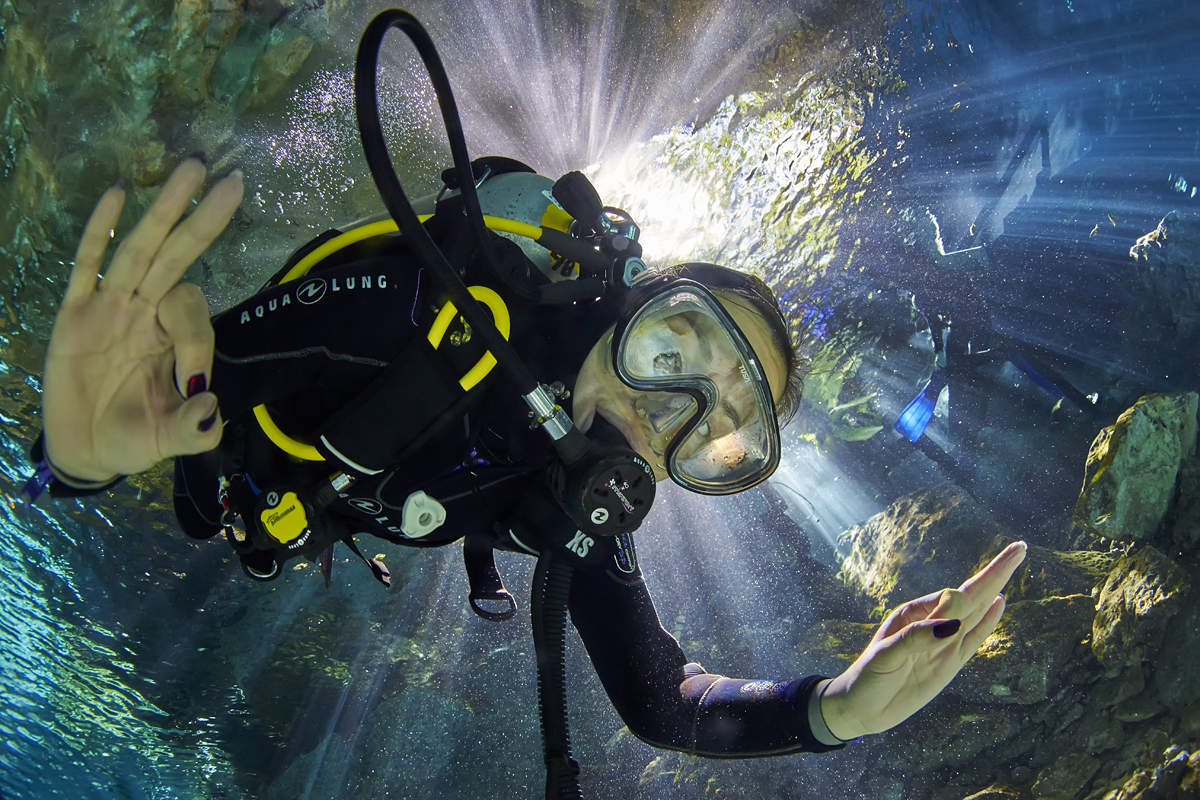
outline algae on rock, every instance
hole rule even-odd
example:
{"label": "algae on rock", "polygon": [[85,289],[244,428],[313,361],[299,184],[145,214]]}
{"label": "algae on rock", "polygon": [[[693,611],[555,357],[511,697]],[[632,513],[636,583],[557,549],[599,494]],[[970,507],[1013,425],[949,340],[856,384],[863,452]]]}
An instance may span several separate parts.
{"label": "algae on rock", "polygon": [[838,577],[875,601],[877,615],[883,616],[888,609],[930,592],[961,583],[963,566],[977,563],[984,555],[997,553],[1004,538],[1003,532],[971,497],[954,485],[946,484],[900,498],[887,509],[841,535],[840,542],[849,551],[841,561]]}
{"label": "algae on rock", "polygon": [[1189,392],[1175,395],[1146,395],[1124,412],[1113,425],[1102,429],[1092,444],[1087,457],[1084,482],[1074,515],[1076,523],[1095,534],[1112,539],[1140,541],[1154,537],[1167,512],[1175,491],[1176,479],[1184,459],[1194,454],[1197,434],[1197,393]]}

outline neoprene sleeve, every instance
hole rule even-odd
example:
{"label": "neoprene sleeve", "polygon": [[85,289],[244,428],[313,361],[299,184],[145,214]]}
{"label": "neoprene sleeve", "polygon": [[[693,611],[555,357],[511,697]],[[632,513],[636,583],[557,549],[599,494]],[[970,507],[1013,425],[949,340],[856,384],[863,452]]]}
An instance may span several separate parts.
{"label": "neoprene sleeve", "polygon": [[[823,676],[816,675],[792,680],[777,681],[733,679],[704,672],[698,664],[688,662],[676,640],[662,628],[645,584],[639,574],[631,580],[608,571],[578,571],[570,595],[570,614],[607,693],[623,720],[634,734],[651,745],[708,757],[747,757],[830,751],[844,745],[820,742],[810,724],[809,701]],[[839,741],[825,729],[819,733],[829,742]]]}

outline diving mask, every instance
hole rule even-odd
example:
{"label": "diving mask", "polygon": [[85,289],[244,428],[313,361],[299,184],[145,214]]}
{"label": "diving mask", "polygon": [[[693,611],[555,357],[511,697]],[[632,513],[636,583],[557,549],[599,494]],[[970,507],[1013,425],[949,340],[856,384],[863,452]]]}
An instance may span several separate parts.
{"label": "diving mask", "polygon": [[750,487],[767,478],[779,464],[780,440],[773,399],[763,367],[744,335],[714,295],[697,282],[681,278],[652,277],[649,273],[633,287],[644,300],[625,313],[614,331],[612,355],[615,372],[621,381],[640,393],[633,407],[652,429],[655,446],[670,477],[685,488],[704,494],[730,494]]}

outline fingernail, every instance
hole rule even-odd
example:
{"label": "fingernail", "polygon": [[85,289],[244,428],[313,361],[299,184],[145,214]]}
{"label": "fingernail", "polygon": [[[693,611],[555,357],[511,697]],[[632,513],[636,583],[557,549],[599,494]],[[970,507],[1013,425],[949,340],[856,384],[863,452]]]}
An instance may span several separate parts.
{"label": "fingernail", "polygon": [[203,372],[192,376],[188,381],[186,395],[187,399],[206,390],[206,378]]}
{"label": "fingernail", "polygon": [[202,151],[197,151],[190,154],[188,158],[198,160],[203,164],[207,166],[208,162],[208,158],[206,152]]}
{"label": "fingernail", "polygon": [[955,634],[959,629],[961,624],[960,620],[954,619],[937,624],[933,628],[933,634],[937,639],[946,638]]}
{"label": "fingernail", "polygon": [[217,414],[215,411],[211,416],[207,417],[198,424],[199,431],[203,433],[208,432],[213,426],[217,418]]}
{"label": "fingernail", "polygon": [[244,179],[244,174],[241,168],[235,168],[229,172],[229,174],[225,177],[231,178],[235,178],[239,180]]}
{"label": "fingernail", "polygon": [[125,190],[125,181],[123,177],[118,177],[118,179],[114,182],[110,188]]}

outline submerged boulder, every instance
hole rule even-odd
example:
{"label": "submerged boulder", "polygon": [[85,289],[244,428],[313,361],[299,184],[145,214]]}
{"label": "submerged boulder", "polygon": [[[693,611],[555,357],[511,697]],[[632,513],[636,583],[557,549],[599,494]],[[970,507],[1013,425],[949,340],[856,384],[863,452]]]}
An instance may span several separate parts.
{"label": "submerged boulder", "polygon": [[1003,532],[970,496],[954,485],[946,485],[917,492],[898,499],[887,509],[841,535],[839,543],[850,551],[842,560],[838,577],[876,602],[876,612],[881,616],[889,609],[909,600],[949,586],[959,586],[970,566],[999,551],[1003,545]]}
{"label": "submerged boulder", "polygon": [[1190,392],[1170,395],[1146,395],[1122,414],[1113,425],[1103,429],[1092,443],[1086,462],[1084,484],[1074,512],[1075,522],[1092,533],[1108,538],[1129,541],[1142,541],[1154,537],[1166,515],[1175,491],[1176,479],[1183,460],[1194,453],[1197,433],[1197,393]]}
{"label": "submerged boulder", "polygon": [[1079,752],[1069,752],[1061,755],[1040,771],[1032,786],[1032,796],[1038,800],[1071,800],[1078,797],[1102,765],[1099,760],[1085,753]]}
{"label": "submerged boulder", "polygon": [[1200,551],[1200,459],[1192,458],[1184,460],[1179,473],[1178,482],[1178,498],[1172,513],[1168,515],[1168,524],[1172,544],[1183,552],[1194,553]]}
{"label": "submerged boulder", "polygon": [[984,641],[976,655],[948,687],[946,691],[970,701],[985,703],[1031,704],[1041,702],[1052,696],[1064,682],[1070,682],[1087,676],[1071,663],[1076,660],[1076,650],[1086,651],[1085,643],[1092,623],[1093,602],[1087,595],[1074,595],[1069,597],[1057,597],[1015,603],[1008,607],[997,629]]}
{"label": "submerged boulder", "polygon": [[1024,800],[1029,796],[1018,789],[997,784],[987,787],[987,788],[963,798],[963,800]]}
{"label": "submerged boulder", "polygon": [[1093,621],[1092,648],[1098,660],[1111,672],[1130,666],[1136,666],[1155,655],[1163,637],[1167,624],[1183,606],[1190,590],[1185,573],[1172,561],[1148,544],[1133,549],[1118,561],[1102,588]]}
{"label": "submerged boulder", "polygon": [[1161,763],[1152,768],[1137,770],[1127,778],[1121,786],[1101,795],[1097,794],[1090,796],[1104,800],[1181,800],[1200,797],[1200,751],[1190,752],[1177,746],[1171,746],[1163,752]]}
{"label": "submerged boulder", "polygon": [[839,674],[852,664],[874,635],[877,625],[869,623],[862,623],[832,619],[822,621],[804,631],[799,635],[795,649],[797,662],[805,672],[817,673],[831,676]]}
{"label": "submerged boulder", "polygon": [[[1068,597],[1072,595],[1090,595],[1106,580],[1119,554],[1090,550],[1059,551],[1030,544],[1025,562],[1018,570],[1005,588],[1005,596],[1010,607],[1018,601]],[[973,571],[983,567],[986,562],[982,560]]]}
{"label": "submerged boulder", "polygon": [[1153,307],[1174,330],[1177,340],[1194,340],[1200,333],[1200,213],[1186,210],[1182,212],[1174,210],[1163,217],[1156,229],[1139,238],[1129,252],[1139,268],[1133,273],[1154,300]]}

